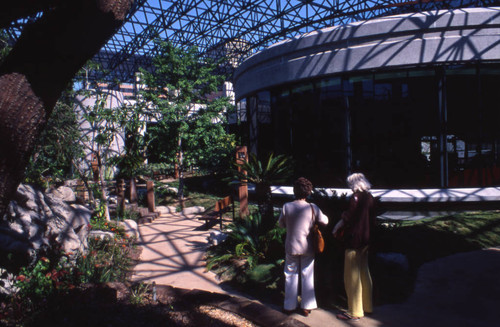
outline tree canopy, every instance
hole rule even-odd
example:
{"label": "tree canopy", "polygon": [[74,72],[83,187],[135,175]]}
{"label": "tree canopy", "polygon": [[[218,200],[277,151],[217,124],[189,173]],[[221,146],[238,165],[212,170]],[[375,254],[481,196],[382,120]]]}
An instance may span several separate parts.
{"label": "tree canopy", "polygon": [[187,166],[214,170],[222,163],[228,168],[228,157],[234,147],[234,137],[226,132],[227,114],[234,109],[228,97],[219,97],[217,93],[221,91],[225,77],[217,72],[217,63],[200,57],[195,46],[186,50],[174,47],[171,43],[157,39],[157,44],[160,50],[159,55],[153,58],[153,71],[141,70],[141,77],[144,85],[140,92],[139,100],[150,110],[153,123],[147,128],[150,139],[148,158],[158,161],[168,162],[176,164],[181,173]]}

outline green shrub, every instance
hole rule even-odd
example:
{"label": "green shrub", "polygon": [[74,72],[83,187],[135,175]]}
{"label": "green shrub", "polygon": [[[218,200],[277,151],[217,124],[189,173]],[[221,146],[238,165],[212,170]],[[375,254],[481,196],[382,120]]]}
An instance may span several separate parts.
{"label": "green shrub", "polygon": [[239,219],[225,228],[228,235],[226,241],[209,249],[207,259],[207,270],[213,270],[225,279],[241,284],[249,283],[249,282],[258,284],[264,287],[269,287],[282,277],[281,268],[283,263],[284,251],[284,241],[285,229],[276,226],[272,229],[266,232],[262,225],[261,215],[258,213],[248,215],[245,219]]}
{"label": "green shrub", "polygon": [[149,290],[149,285],[141,282],[142,283],[137,283],[133,285],[130,289],[130,295],[129,300],[132,305],[141,305],[145,299]]}
{"label": "green shrub", "polygon": [[48,258],[43,256],[36,260],[33,266],[23,267],[16,279],[15,287],[18,289],[18,296],[26,301],[34,303],[51,296],[55,293],[64,292],[75,287],[79,274],[71,262],[67,254],[62,254],[57,262],[53,262]]}
{"label": "green shrub", "polygon": [[116,219],[120,221],[127,220],[127,219],[132,220],[137,222],[138,221],[140,217],[140,213],[136,211],[129,209],[125,208],[127,209],[122,210],[117,216]]}
{"label": "green shrub", "polygon": [[80,254],[77,259],[77,266],[81,274],[80,282],[85,283],[98,283],[116,281],[125,281],[130,268],[132,264],[129,254],[133,245],[131,240],[123,237],[116,237],[112,239],[95,237],[88,239],[88,250],[86,254]]}

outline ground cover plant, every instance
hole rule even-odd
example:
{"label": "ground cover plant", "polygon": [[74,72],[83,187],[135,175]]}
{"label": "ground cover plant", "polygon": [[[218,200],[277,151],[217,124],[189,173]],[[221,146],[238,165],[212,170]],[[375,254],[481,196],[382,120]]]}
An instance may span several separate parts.
{"label": "ground cover plant", "polygon": [[271,298],[281,298],[282,274],[284,259],[284,243],[285,229],[281,228],[275,224],[274,228],[270,229],[263,223],[259,211],[255,210],[254,212],[242,219],[237,219],[232,223],[226,226],[225,231],[229,237],[220,245],[211,247],[207,253],[207,270],[213,270],[223,282],[227,282],[241,291],[254,295],[252,291],[264,292],[267,301]]}
{"label": "ground cover plant", "polygon": [[67,253],[62,250],[60,244],[51,238],[49,245],[41,248],[36,252],[33,263],[20,269],[12,275],[13,292],[8,296],[0,297],[0,323],[10,326],[25,325],[37,321],[38,317],[46,311],[48,306],[67,296],[72,292],[90,283],[125,282],[130,274],[130,270],[133,265],[133,258],[137,256],[137,249],[135,245],[135,239],[130,237],[125,233],[124,229],[114,222],[105,220],[105,217],[97,212],[87,227],[89,231],[96,230],[109,232],[111,236],[89,236],[87,240],[87,250],[82,253]]}
{"label": "ground cover plant", "polygon": [[[216,200],[221,198],[215,194],[205,193],[201,193],[195,190],[192,190],[189,185],[184,185],[184,193],[183,206],[186,207],[201,206],[205,208],[213,207]],[[159,182],[156,183],[155,194],[156,205],[172,206],[176,206],[178,210],[181,210],[181,203],[178,198],[176,193],[171,191],[167,188],[161,186],[166,186],[174,188],[178,188],[178,181],[170,181],[165,183]]]}
{"label": "ground cover plant", "polygon": [[[412,293],[418,269],[427,262],[458,253],[477,250],[485,248],[500,246],[500,210],[492,211],[466,211],[449,215],[414,221],[402,221],[390,223],[380,224],[372,261],[375,289],[378,302],[382,303],[403,301]],[[409,267],[406,271],[377,259],[376,253],[403,253],[407,258]]]}

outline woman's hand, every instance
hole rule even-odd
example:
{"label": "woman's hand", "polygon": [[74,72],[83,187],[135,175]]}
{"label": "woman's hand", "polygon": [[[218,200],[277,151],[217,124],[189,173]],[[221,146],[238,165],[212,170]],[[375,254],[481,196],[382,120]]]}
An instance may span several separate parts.
{"label": "woman's hand", "polygon": [[337,232],[337,231],[344,226],[344,221],[341,219],[334,227],[332,233],[335,237]]}

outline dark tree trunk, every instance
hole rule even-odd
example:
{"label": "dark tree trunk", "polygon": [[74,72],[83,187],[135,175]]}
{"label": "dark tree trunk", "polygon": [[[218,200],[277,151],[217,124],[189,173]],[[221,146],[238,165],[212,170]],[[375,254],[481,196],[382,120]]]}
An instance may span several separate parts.
{"label": "dark tree trunk", "polygon": [[15,5],[23,2],[34,3],[33,1],[22,0],[3,5],[0,15],[0,24],[4,25],[6,21],[29,15],[48,6],[52,8],[37,21],[24,29],[20,38],[0,68],[0,216],[1,218],[24,175],[24,171],[38,136],[42,130],[58,98],[81,67],[96,54],[122,24],[126,14],[130,8],[133,0],[103,0],[41,1],[36,7]]}

